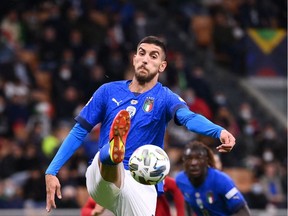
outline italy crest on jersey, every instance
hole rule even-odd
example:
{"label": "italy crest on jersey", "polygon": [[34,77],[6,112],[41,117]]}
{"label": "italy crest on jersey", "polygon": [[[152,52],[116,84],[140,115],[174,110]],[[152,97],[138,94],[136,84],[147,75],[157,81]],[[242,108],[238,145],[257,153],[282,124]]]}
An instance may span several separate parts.
{"label": "italy crest on jersey", "polygon": [[150,97],[147,97],[145,101],[143,106],[143,110],[146,112],[150,112],[153,108],[154,104],[154,98]]}
{"label": "italy crest on jersey", "polygon": [[209,191],[209,193],[208,191],[206,195],[207,201],[209,204],[213,204],[214,202],[214,196],[212,191]]}

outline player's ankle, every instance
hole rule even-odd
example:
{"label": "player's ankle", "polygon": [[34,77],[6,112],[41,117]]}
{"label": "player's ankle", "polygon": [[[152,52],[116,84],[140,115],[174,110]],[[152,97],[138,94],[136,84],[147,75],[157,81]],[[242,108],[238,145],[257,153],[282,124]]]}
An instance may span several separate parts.
{"label": "player's ankle", "polygon": [[117,163],[115,163],[111,160],[110,153],[110,145],[109,143],[105,145],[100,149],[99,154],[99,158],[101,163],[107,165],[117,165]]}

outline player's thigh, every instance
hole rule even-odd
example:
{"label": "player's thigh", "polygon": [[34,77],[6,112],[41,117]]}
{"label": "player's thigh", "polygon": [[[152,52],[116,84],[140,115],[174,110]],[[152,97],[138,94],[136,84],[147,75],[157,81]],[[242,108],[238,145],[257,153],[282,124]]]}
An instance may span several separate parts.
{"label": "player's thigh", "polygon": [[[119,200],[120,204],[118,205],[125,206],[126,216],[129,213],[140,216],[144,215],[147,216],[154,215],[156,210],[157,194],[156,190],[154,185],[144,185],[139,183],[132,178],[129,171],[125,170],[125,180],[123,184],[123,187],[121,191]],[[132,212],[127,212],[127,210],[129,210]]]}
{"label": "player's thigh", "polygon": [[[99,153],[97,153],[92,163],[88,168],[86,174],[86,184],[89,195],[98,203],[104,207],[110,209],[114,206],[121,190],[119,189],[121,188],[116,187],[115,184],[104,180],[101,175],[99,165],[98,158],[99,160]],[[120,168],[120,174],[121,182],[123,182],[124,174],[124,169],[123,165],[118,165]]]}

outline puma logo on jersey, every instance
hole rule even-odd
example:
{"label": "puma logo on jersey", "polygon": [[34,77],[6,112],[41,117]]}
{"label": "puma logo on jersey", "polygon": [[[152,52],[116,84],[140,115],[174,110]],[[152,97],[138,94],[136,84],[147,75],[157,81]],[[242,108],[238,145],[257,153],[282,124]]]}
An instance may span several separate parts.
{"label": "puma logo on jersey", "polygon": [[111,100],[117,104],[118,107],[122,101],[122,100],[118,102],[115,98],[111,98],[113,99]]}

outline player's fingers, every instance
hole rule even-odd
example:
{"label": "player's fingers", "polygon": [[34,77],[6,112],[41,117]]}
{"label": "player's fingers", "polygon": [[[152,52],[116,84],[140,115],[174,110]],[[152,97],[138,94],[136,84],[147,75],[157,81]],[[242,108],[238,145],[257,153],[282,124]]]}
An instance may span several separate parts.
{"label": "player's fingers", "polygon": [[218,152],[223,152],[221,153],[225,152],[223,153],[228,152],[229,152],[233,149],[229,148],[231,149],[225,148],[227,149],[223,148],[219,148],[218,150],[217,148]]}
{"label": "player's fingers", "polygon": [[48,189],[46,193],[47,193],[46,198],[46,211],[49,212],[50,212],[52,207],[55,208],[56,208],[55,200],[54,196],[55,198],[55,190]]}
{"label": "player's fingers", "polygon": [[56,188],[56,193],[58,198],[61,199],[62,197],[61,191],[61,187],[59,184]]}
{"label": "player's fingers", "polygon": [[223,144],[215,148],[220,152],[230,152],[232,150],[233,146],[234,145],[227,144]]}
{"label": "player's fingers", "polygon": [[229,149],[227,148],[232,148],[234,146],[231,144],[220,144],[222,145],[218,146],[218,148],[221,147],[219,148],[224,148]]}

